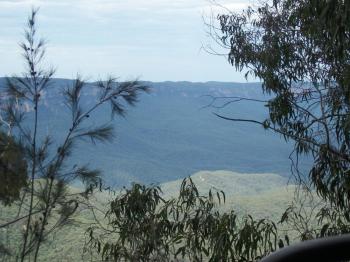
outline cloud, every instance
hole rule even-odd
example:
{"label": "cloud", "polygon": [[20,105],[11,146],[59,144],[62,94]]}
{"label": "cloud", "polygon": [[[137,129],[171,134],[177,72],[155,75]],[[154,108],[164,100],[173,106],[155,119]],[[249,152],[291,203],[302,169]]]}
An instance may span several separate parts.
{"label": "cloud", "polygon": [[168,11],[174,12],[190,10],[196,10],[213,6],[221,5],[231,9],[239,9],[244,6],[246,6],[247,1],[239,0],[221,0],[217,1],[209,0],[146,0],[148,1],[140,0],[130,0],[126,1],[108,0],[59,0],[61,1],[53,0],[0,0],[0,7],[4,8],[17,7],[21,6],[24,7],[32,6],[49,7],[70,7],[70,9],[78,8],[78,9],[101,14],[109,14],[121,11],[131,11],[170,12]]}
{"label": "cloud", "polygon": [[[114,0],[29,0],[0,0],[0,15],[5,13],[9,16],[16,16],[16,12],[22,15],[25,11],[27,14],[31,7],[40,7],[41,11],[38,16],[43,18],[45,22],[51,19],[59,20],[63,21],[67,19],[71,20],[75,19],[77,21],[86,19],[106,25],[114,21],[123,22],[121,18],[125,18],[128,23],[134,23],[138,21],[145,23],[149,23],[158,24],[166,22],[171,23],[180,23],[189,19],[199,17],[204,14],[212,12],[222,11],[226,8],[233,10],[241,9],[247,6],[247,1],[241,0],[146,0],[128,0],[126,1]],[[47,13],[51,15],[44,15]]]}
{"label": "cloud", "polygon": [[[221,11],[221,7],[214,4],[211,0],[68,0],[0,0],[0,31],[1,37],[0,46],[3,51],[1,57],[7,62],[0,65],[0,75],[19,71],[22,66],[19,53],[17,44],[23,36],[23,28],[31,6],[40,7],[38,18],[39,35],[49,40],[48,51],[48,61],[59,68],[59,76],[65,76],[72,77],[69,72],[79,72],[91,74],[113,71],[119,71],[124,75],[144,74],[148,79],[176,79],[181,80],[181,74],[186,79],[191,80],[191,71],[184,69],[185,64],[188,68],[206,66],[208,73],[213,63],[211,59],[204,58],[198,63],[198,54],[205,36],[205,27],[202,20],[202,15]],[[216,0],[224,7],[234,10],[245,8],[248,2],[242,0]],[[201,71],[194,69],[196,79],[200,81]],[[226,61],[220,61],[224,66]]]}

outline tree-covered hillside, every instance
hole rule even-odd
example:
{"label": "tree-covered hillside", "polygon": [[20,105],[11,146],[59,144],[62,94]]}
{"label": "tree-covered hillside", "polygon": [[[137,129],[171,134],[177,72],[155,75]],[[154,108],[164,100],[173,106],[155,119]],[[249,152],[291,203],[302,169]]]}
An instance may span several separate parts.
{"label": "tree-covered hillside", "polygon": [[[126,118],[115,121],[116,133],[116,140],[110,144],[99,144],[92,146],[84,144],[74,151],[72,162],[83,163],[90,162],[92,167],[102,169],[105,175],[105,179],[109,185],[119,187],[135,182],[149,183],[154,182],[163,182],[180,179],[200,170],[212,170],[223,169],[251,173],[276,173],[286,176],[290,175],[290,162],[288,157],[292,149],[282,138],[248,123],[229,123],[216,117],[212,112],[228,113],[235,116],[263,119],[267,113],[264,103],[257,104],[250,101],[240,101],[229,105],[224,108],[215,108],[229,101],[230,97],[240,97],[263,100],[267,98],[262,92],[259,83],[232,83],[212,82],[202,83],[180,82],[163,82],[159,83],[145,82],[151,89],[151,93],[141,95],[138,106],[129,110]],[[50,133],[59,138],[69,129],[67,118],[71,117],[62,100],[59,100],[60,91],[54,85],[67,86],[72,80],[55,79],[51,88],[44,95],[41,101],[46,109],[39,112],[43,120],[42,136]],[[110,120],[109,107],[103,107],[90,116],[93,123],[102,123]],[[91,90],[82,99],[82,103],[88,104],[95,101],[95,91],[91,85]],[[213,96],[229,98],[213,100]],[[301,165],[302,169],[307,165],[307,161],[303,161]],[[32,119],[27,119],[29,124]]]}

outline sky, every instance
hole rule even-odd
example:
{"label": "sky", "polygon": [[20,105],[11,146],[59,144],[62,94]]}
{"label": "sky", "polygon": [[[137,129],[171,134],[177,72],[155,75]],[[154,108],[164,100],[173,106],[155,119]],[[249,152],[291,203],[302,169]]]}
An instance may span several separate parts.
{"label": "sky", "polygon": [[[92,80],[103,78],[111,75],[124,80],[136,79],[152,81],[194,81],[198,82],[215,81],[245,82],[244,73],[238,72],[228,63],[226,57],[209,54],[203,47],[211,46],[217,52],[224,53],[208,36],[204,20],[208,21],[212,13],[225,11],[208,0],[55,0],[0,0],[0,76],[8,76],[22,72],[24,67],[20,49],[18,45],[23,38],[23,34],[26,21],[32,7],[40,7],[37,23],[38,29],[38,34],[47,40],[47,53],[45,63],[57,69],[55,77],[66,78],[74,78],[78,74]],[[239,11],[247,7],[250,2],[242,0],[217,0],[220,5],[234,11]]]}

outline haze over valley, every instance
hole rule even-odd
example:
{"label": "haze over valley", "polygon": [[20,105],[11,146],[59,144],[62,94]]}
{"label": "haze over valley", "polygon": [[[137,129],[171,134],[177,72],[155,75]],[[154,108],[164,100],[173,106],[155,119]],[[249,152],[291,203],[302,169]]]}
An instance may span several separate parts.
{"label": "haze over valley", "polygon": [[[228,121],[219,118],[213,114],[215,112],[230,117],[264,120],[267,113],[263,103],[248,101],[238,101],[219,108],[236,97],[264,100],[268,98],[262,93],[260,83],[235,83],[213,82],[200,83],[184,82],[143,82],[151,88],[151,92],[141,96],[136,106],[128,110],[125,118],[118,117],[113,123],[116,131],[116,135],[113,143],[97,144],[93,146],[83,141],[73,153],[72,165],[88,163],[90,167],[101,169],[104,174],[104,180],[110,185],[116,187],[126,186],[133,182],[149,183],[160,183],[180,179],[202,170],[227,170],[244,173],[274,173],[287,177],[291,175],[290,168],[291,163],[288,157],[292,150],[291,144],[286,143],[283,137],[254,124]],[[71,117],[60,95],[63,89],[72,84],[71,80],[55,79],[50,90],[44,94],[42,102],[45,109],[39,112],[42,120],[39,124],[41,135],[51,134],[55,142],[59,143],[69,128]],[[107,109],[103,108],[91,116],[87,125],[91,125],[110,121],[111,117]],[[95,100],[95,91],[88,86],[82,94],[84,104],[88,104]],[[301,170],[306,167],[308,161],[301,161],[300,166]],[[213,100],[214,96],[222,99]]]}

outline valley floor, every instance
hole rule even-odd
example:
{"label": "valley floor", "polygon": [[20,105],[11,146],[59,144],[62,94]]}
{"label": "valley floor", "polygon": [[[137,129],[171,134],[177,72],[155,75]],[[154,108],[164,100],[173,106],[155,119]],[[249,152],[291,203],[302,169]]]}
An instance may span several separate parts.
{"label": "valley floor", "polygon": [[[222,170],[217,171],[201,171],[196,173],[191,176],[200,193],[204,195],[208,193],[210,189],[221,190],[225,192],[226,199],[225,203],[218,206],[218,209],[223,212],[234,210],[240,215],[249,214],[256,218],[267,218],[278,221],[286,207],[292,201],[295,189],[295,185],[287,185],[287,180],[283,177],[276,174],[245,174]],[[93,219],[92,215],[88,212],[81,212],[75,217],[76,223],[68,226],[64,228],[56,234],[51,236],[50,240],[43,246],[41,260],[39,261],[82,261],[86,260],[81,256],[83,252],[85,240],[85,231]],[[177,196],[182,180],[167,182],[160,185],[166,199]],[[101,208],[108,207],[108,200],[114,197],[106,193],[97,193],[93,203]],[[6,232],[2,230],[0,240],[3,241],[7,240],[13,248],[19,236],[19,232]],[[14,210],[1,210],[1,220],[6,219]]]}

